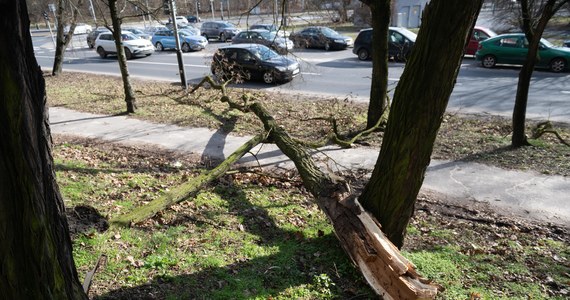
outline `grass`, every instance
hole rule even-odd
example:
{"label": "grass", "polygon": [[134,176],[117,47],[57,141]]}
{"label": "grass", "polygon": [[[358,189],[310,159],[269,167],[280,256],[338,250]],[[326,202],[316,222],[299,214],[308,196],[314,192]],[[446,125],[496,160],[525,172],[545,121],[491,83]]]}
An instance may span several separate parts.
{"label": "grass", "polygon": [[[81,275],[92,269],[101,253],[106,255],[108,263],[96,274],[91,296],[101,299],[138,299],[152,296],[161,299],[365,299],[375,297],[341,249],[328,222],[294,175],[278,178],[256,173],[237,173],[223,177],[193,199],[174,206],[151,219],[128,229],[105,229],[104,221],[153,199],[203,170],[209,162],[197,162],[180,154],[151,148],[134,148],[56,135],[54,154],[58,181],[68,209],[74,244],[74,256]],[[564,299],[570,288],[570,251],[568,231],[559,227],[506,218],[481,210],[456,208],[450,213],[448,204],[439,201],[437,195],[421,195],[414,218],[409,226],[404,252],[418,267],[419,271],[445,288],[440,299]],[[509,123],[505,120],[491,117],[446,115],[434,151],[434,158],[471,160],[509,168],[537,170],[544,173],[570,175],[569,149],[548,136],[533,142],[535,146],[514,150],[508,148]],[[240,135],[252,134],[259,129],[259,122],[249,115],[230,111],[216,100],[218,96],[210,90],[201,90],[195,95],[187,95],[168,83],[134,81],[139,107],[136,118],[179,125],[218,128]],[[270,108],[280,123],[297,137],[314,140],[329,131],[325,117],[337,115],[342,132],[348,135],[364,125],[366,106],[339,99],[324,99],[252,92]],[[46,77],[49,105],[105,114],[119,114],[125,109],[118,78],[68,73],[58,78]],[[383,134],[377,132],[363,140],[359,146],[379,146]],[[555,128],[567,139],[569,130],[561,124]],[[237,97],[242,90],[234,89],[231,96]],[[85,214],[83,207],[95,208]]]}
{"label": "grass", "polygon": [[[91,295],[98,299],[141,299],[151,294],[160,299],[368,299],[375,297],[340,247],[327,220],[295,177],[278,179],[258,173],[235,173],[223,177],[193,199],[174,206],[144,223],[125,229],[95,230],[92,226],[81,232],[73,231],[74,256],[80,274],[84,274],[93,267],[100,254],[107,255],[107,262],[96,275]],[[409,227],[404,252],[418,267],[419,271],[445,288],[441,295],[441,299],[466,299],[474,295],[481,295],[482,299],[518,299],[529,295],[534,299],[564,299],[561,290],[569,288],[569,271],[570,248],[567,232],[544,225],[539,226],[496,218],[505,225],[467,221],[468,218],[451,217],[440,212],[434,199],[423,196],[415,216]],[[57,175],[67,207],[89,206],[109,218],[157,197],[167,189],[198,173],[204,167],[174,153],[150,148],[140,149],[87,140],[56,136],[54,154],[57,166]],[[83,222],[90,223],[94,216],[72,213]]]}

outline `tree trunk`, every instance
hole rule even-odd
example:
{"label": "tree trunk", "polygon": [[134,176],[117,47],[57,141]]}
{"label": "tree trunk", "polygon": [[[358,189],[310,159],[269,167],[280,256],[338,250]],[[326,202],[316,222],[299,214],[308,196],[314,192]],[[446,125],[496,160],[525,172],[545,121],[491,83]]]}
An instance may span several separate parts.
{"label": "tree trunk", "polygon": [[127,113],[134,113],[137,107],[136,102],[136,98],[130,82],[130,78],[125,51],[122,45],[121,38],[121,21],[117,7],[117,0],[109,0],[110,15],[113,27],[113,34],[115,42],[117,53],[119,66],[122,77],[124,89]]}
{"label": "tree trunk", "polygon": [[364,207],[376,217],[382,225],[383,230],[394,244],[400,248],[403,244],[406,227],[412,215],[417,195],[423,182],[426,169],[429,164],[435,138],[438,130],[458,73],[466,41],[480,9],[483,1],[432,0],[423,12],[422,24],[411,56],[407,63],[403,74],[396,89],[380,153],[371,178],[361,196],[360,201]]}
{"label": "tree trunk", "polygon": [[372,34],[373,47],[372,56],[372,77],[367,119],[367,128],[372,128],[377,124],[385,110],[388,109],[387,100],[388,68],[388,31],[390,23],[391,9],[391,0],[380,0],[378,1],[367,1],[373,17],[371,18],[373,31]]}
{"label": "tree trunk", "polygon": [[519,73],[519,77],[512,120],[513,132],[511,142],[511,147],[520,147],[530,145],[527,140],[525,133],[526,113],[530,83],[536,62],[540,57],[539,49],[540,40],[547,24],[552,17],[564,4],[570,2],[567,0],[563,0],[556,3],[556,0],[549,0],[545,3],[543,8],[539,10],[541,12],[538,22],[534,22],[536,18],[531,15],[532,9],[533,1],[521,0],[521,12],[524,32],[529,44],[527,56],[524,64]]}
{"label": "tree trunk", "polygon": [[77,16],[79,14],[78,9],[82,4],[81,0],[77,2],[77,5],[73,5],[72,17],[71,24],[68,34],[64,36],[65,14],[65,6],[66,2],[63,0],[58,0],[58,6],[56,15],[57,21],[56,41],[54,63],[52,69],[52,75],[57,76],[62,73],[65,51],[71,42],[73,38],[74,32],[76,26]]}
{"label": "tree trunk", "polygon": [[0,5],[0,28],[3,33],[0,37],[0,44],[13,46],[0,48],[0,61],[2,68],[0,75],[0,91],[3,96],[0,104],[0,187],[0,299],[88,299],[79,282],[72,255],[72,248],[62,199],[56,183],[51,152],[51,142],[47,114],[45,87],[41,71],[35,59],[29,27],[29,21],[25,1],[3,1]]}

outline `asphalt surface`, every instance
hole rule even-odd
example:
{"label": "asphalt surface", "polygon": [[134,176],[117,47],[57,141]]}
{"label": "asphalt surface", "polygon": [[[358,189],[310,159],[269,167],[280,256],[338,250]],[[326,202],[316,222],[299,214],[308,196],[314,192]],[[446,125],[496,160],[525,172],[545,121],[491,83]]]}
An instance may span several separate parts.
{"label": "asphalt surface", "polygon": [[[427,172],[422,190],[440,193],[448,200],[475,206],[484,205],[499,213],[546,221],[570,227],[570,178],[561,176],[547,176],[534,172],[506,170],[483,164],[451,161],[432,160]],[[51,131],[55,134],[65,134],[89,138],[95,138],[130,145],[149,144],[167,149],[200,156],[206,159],[224,159],[251,137],[227,135],[204,128],[187,128],[171,125],[155,124],[123,116],[96,115],[74,111],[63,108],[49,108]],[[330,146],[318,150],[313,153],[316,159],[333,170],[362,169],[372,170],[378,155],[378,149],[367,148],[342,149]],[[240,163],[282,169],[290,169],[294,167],[292,163],[274,144],[262,144],[241,159]]]}

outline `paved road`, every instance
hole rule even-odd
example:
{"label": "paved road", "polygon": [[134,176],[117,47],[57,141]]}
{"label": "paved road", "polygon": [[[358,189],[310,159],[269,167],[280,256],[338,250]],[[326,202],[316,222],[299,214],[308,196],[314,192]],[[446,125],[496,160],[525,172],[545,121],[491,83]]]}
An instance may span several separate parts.
{"label": "paved road", "polygon": [[[358,60],[351,50],[325,52],[321,50],[296,50],[291,54],[300,61],[303,74],[291,82],[280,86],[269,86],[262,83],[247,83],[242,85],[251,88],[298,93],[311,93],[349,99],[367,103],[370,89],[371,73],[371,62]],[[459,76],[448,106],[449,112],[485,113],[510,117],[512,113],[519,69],[515,67],[501,67],[493,69],[483,69],[473,58],[464,58]],[[532,80],[526,117],[570,123],[570,73],[557,74],[542,70],[536,70]],[[67,54],[64,69],[119,75],[116,58],[100,59],[94,50],[86,48],[85,35],[79,35]],[[146,58],[129,60],[129,70],[132,76],[172,81],[180,81],[175,53],[171,51],[158,53]],[[196,82],[209,72],[211,56],[217,48],[226,43],[212,41],[204,51],[184,53],[186,78],[191,82]],[[34,38],[36,57],[43,68],[51,68],[53,61],[53,42],[46,36]],[[389,81],[391,89],[396,86],[406,64],[391,62],[389,66]]]}

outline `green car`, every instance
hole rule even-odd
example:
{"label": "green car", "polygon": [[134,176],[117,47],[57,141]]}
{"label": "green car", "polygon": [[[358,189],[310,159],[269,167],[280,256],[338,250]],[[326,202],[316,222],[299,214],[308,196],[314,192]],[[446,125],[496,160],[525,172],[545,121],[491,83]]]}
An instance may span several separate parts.
{"label": "green car", "polygon": [[[498,64],[504,64],[521,65],[525,62],[528,50],[528,41],[523,33],[517,33],[515,34],[507,34],[499,35],[481,42],[476,53],[476,60],[481,61],[483,67],[487,68],[491,68]],[[540,42],[538,55],[539,59],[535,67],[549,68],[552,72],[561,72],[569,69],[570,55],[570,48],[556,47],[545,39],[541,39]]]}

